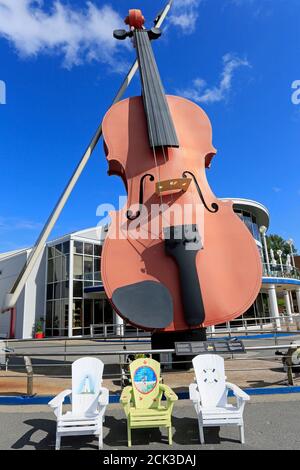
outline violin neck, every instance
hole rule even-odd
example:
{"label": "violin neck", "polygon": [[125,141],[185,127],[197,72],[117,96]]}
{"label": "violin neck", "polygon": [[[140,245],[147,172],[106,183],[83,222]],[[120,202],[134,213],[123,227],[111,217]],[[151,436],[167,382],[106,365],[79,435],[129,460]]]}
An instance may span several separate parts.
{"label": "violin neck", "polygon": [[134,35],[142,84],[144,107],[147,119],[149,140],[151,147],[179,147],[178,140],[163,86],[155,59],[147,30],[135,30]]}

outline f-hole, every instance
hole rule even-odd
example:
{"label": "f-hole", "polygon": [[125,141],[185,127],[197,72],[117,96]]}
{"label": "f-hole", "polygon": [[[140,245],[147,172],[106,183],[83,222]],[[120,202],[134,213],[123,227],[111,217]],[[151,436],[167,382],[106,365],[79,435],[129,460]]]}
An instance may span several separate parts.
{"label": "f-hole", "polygon": [[202,202],[207,211],[208,211],[211,213],[216,213],[219,209],[219,208],[218,204],[214,203],[213,202],[209,208],[208,205],[207,205],[202,193],[201,189],[195,176],[192,172],[188,171],[185,171],[182,175],[183,178],[187,178],[187,175],[190,175],[192,177],[197,189],[197,191]]}
{"label": "f-hole", "polygon": [[127,211],[126,216],[128,220],[132,221],[137,219],[141,214],[142,207],[144,200],[144,181],[148,176],[150,181],[154,181],[155,177],[151,174],[144,174],[140,181],[139,198],[139,209],[135,214],[130,210]]}

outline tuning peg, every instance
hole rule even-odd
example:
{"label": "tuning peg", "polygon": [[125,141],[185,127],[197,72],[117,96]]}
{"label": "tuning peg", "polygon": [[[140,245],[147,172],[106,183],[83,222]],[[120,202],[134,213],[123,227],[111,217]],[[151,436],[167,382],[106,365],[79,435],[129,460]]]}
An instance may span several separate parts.
{"label": "tuning peg", "polygon": [[113,35],[114,38],[120,40],[125,40],[129,34],[129,32],[124,29],[116,29],[118,30],[114,30]]}

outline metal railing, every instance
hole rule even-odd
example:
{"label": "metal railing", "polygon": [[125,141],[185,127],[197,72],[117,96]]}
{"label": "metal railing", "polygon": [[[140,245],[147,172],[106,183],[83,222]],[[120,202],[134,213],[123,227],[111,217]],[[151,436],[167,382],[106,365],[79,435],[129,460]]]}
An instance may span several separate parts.
{"label": "metal railing", "polygon": [[[0,376],[0,380],[16,378],[21,378],[26,379],[27,385],[27,395],[33,395],[34,391],[34,379],[53,378],[51,379],[63,378],[67,379],[71,378],[71,363],[74,358],[86,356],[94,356],[101,357],[108,368],[113,363],[107,363],[106,357],[113,356],[116,360],[113,364],[118,365],[118,372],[105,373],[103,379],[116,379],[119,381],[121,390],[128,365],[128,357],[143,354],[151,356],[155,355],[160,357],[161,366],[169,373],[176,374],[181,374],[183,370],[173,370],[169,366],[190,364],[192,358],[182,360],[177,356],[174,360],[175,349],[148,349],[144,348],[138,349],[109,350],[87,351],[77,350],[79,351],[41,352],[37,352],[42,346],[34,347],[37,351],[22,353],[15,350],[7,354],[8,365],[7,371],[12,373]],[[237,360],[242,362],[241,367],[226,367],[226,372],[246,372],[274,370],[274,362],[278,363],[279,359],[275,354],[269,355],[268,352],[279,351],[287,351],[292,346],[288,344],[262,345],[245,346],[246,354],[238,354],[234,355],[230,353],[223,354],[225,358],[233,360],[232,364]],[[287,377],[286,382],[293,385],[293,378],[291,373],[294,366],[291,366],[284,371],[287,372]],[[47,374],[50,369],[59,367],[60,372],[52,375]],[[22,358],[25,364],[13,364],[14,358]],[[13,375],[13,371],[20,369],[24,371],[24,375]],[[253,357],[250,353],[256,353],[263,352],[268,354]],[[251,366],[250,362],[255,360],[259,362],[261,366]],[[53,362],[53,359],[58,359],[59,357],[61,362]],[[38,360],[42,358],[46,358],[42,363]],[[264,361],[268,362],[268,366],[264,365]],[[70,369],[65,374],[66,368]],[[300,335],[298,331],[293,333]],[[43,374],[39,370],[43,368]],[[80,343],[80,339],[75,341]],[[57,348],[57,344],[52,346]],[[300,345],[300,336],[299,337],[299,347]],[[281,370],[284,367],[280,365]]]}
{"label": "metal railing", "polygon": [[289,265],[283,265],[277,264],[275,267],[271,262],[269,266],[265,263],[263,263],[263,275],[267,277],[274,277],[287,278],[300,279],[300,273],[299,269]]}
{"label": "metal railing", "polygon": [[130,337],[137,337],[141,336],[150,335],[143,330],[132,326],[127,324],[114,323],[112,324],[90,324],[90,335],[93,339],[93,337],[102,337],[106,338],[114,336],[122,337],[126,336],[126,334]]}

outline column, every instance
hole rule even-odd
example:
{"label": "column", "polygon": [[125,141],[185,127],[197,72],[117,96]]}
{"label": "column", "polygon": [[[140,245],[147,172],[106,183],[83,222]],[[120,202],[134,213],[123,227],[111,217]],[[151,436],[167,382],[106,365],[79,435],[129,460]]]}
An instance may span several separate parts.
{"label": "column", "polygon": [[297,288],[296,291],[297,302],[298,308],[298,312],[300,315],[300,288]]}
{"label": "column", "polygon": [[73,336],[73,281],[74,277],[73,272],[73,263],[74,245],[74,241],[70,239],[70,244],[69,265],[69,299],[68,320],[68,336],[69,338]]}
{"label": "column", "polygon": [[268,287],[268,298],[270,313],[270,317],[273,317],[275,320],[276,330],[280,331],[281,329],[281,324],[280,320],[279,313],[277,298],[275,285],[273,284]]}
{"label": "column", "polygon": [[292,324],[293,320],[291,306],[290,298],[289,293],[286,289],[284,292],[284,298],[286,310],[287,315],[289,318],[289,320]]}
{"label": "column", "polygon": [[124,320],[115,312],[114,311],[116,327],[115,331],[117,336],[124,336]]}

